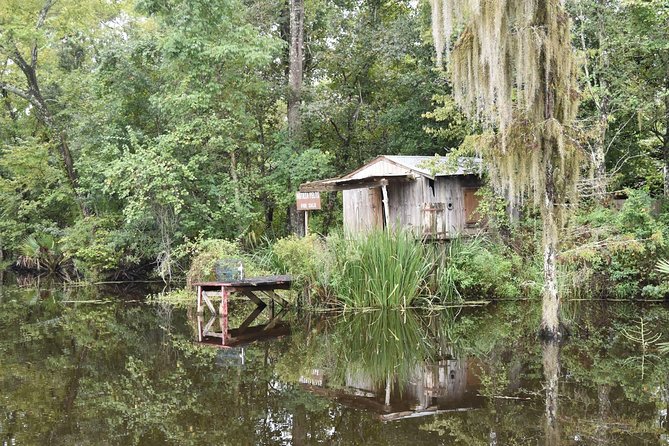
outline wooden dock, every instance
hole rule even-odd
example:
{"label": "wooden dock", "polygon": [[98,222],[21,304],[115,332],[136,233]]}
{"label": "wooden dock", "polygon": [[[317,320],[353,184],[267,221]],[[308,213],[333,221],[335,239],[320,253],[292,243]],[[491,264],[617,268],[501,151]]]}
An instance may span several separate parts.
{"label": "wooden dock", "polygon": [[[292,277],[285,275],[277,276],[265,276],[236,281],[216,282],[198,282],[193,284],[197,290],[198,338],[199,343],[211,338],[220,338],[220,346],[230,346],[232,340],[241,341],[245,338],[263,337],[276,329],[280,328],[279,319],[275,313],[275,304],[279,304],[283,309],[290,305],[275,291],[291,289]],[[232,292],[244,296],[256,304],[257,308],[238,329],[230,330],[228,324],[228,302]],[[254,327],[249,326],[264,308],[270,305],[270,323],[259,328],[262,333],[255,333]],[[219,316],[220,327],[221,331],[216,333],[211,330],[215,322],[216,316]],[[209,309],[212,315],[208,323],[204,324],[204,315],[205,307]],[[220,303],[217,311],[212,301],[215,296],[220,298]],[[261,298],[262,294],[268,299],[267,303]]]}
{"label": "wooden dock", "polygon": [[270,304],[279,303],[283,308],[289,304],[274,291],[279,290],[283,290],[290,289],[292,284],[292,278],[287,275],[278,275],[274,276],[265,276],[246,279],[238,281],[218,282],[198,282],[193,284],[197,289],[197,313],[201,315],[204,311],[204,303],[213,314],[217,314],[216,310],[210,298],[215,294],[219,294],[221,299],[218,314],[227,315],[228,309],[228,301],[231,293],[235,293],[243,295],[260,307],[264,307],[268,305],[255,293],[262,293],[269,298]]}

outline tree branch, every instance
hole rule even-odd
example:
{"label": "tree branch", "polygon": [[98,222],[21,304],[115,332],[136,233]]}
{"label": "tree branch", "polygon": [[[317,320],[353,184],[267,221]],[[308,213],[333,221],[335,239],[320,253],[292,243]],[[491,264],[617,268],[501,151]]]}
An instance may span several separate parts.
{"label": "tree branch", "polygon": [[42,27],[45,22],[47,16],[51,7],[55,4],[57,0],[46,0],[46,1],[43,7],[40,11],[38,18],[36,29],[40,29]]}
{"label": "tree branch", "polygon": [[339,128],[335,122],[332,118],[328,118],[329,123],[330,122],[334,129],[336,134],[341,140],[345,145],[348,145],[348,139],[344,137],[341,133]]}
{"label": "tree branch", "polygon": [[8,84],[4,82],[0,82],[0,89],[14,94],[28,101],[33,105],[35,105],[35,99],[30,93],[12,85]]}
{"label": "tree branch", "polygon": [[[39,30],[44,24],[51,7],[55,4],[56,0],[46,0],[46,1],[39,14],[36,26],[36,29]],[[31,62],[30,66],[34,69],[36,69],[38,56],[38,46],[36,41],[31,50]]]}

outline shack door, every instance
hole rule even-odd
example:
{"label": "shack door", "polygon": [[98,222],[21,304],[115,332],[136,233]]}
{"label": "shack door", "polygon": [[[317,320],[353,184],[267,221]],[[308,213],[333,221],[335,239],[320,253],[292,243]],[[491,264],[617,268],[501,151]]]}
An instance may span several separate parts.
{"label": "shack door", "polygon": [[446,238],[448,234],[446,228],[446,218],[445,213],[446,207],[445,203],[424,203],[422,207],[422,221],[423,235],[430,238],[441,239]]}
{"label": "shack door", "polygon": [[368,201],[370,204],[371,213],[370,217],[370,229],[383,229],[384,225],[384,209],[381,189],[377,187],[368,189]]}
{"label": "shack door", "polygon": [[464,191],[465,219],[465,226],[473,226],[479,223],[480,217],[478,210],[477,210],[480,202],[480,198],[476,193],[478,190],[478,188],[465,188]]}

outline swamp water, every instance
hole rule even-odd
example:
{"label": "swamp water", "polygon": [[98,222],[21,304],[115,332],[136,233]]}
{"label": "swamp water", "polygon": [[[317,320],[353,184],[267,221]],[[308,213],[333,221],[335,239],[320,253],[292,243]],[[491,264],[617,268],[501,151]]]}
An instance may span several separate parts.
{"label": "swamp water", "polygon": [[[597,444],[606,445],[667,444],[667,406],[669,387],[669,355],[660,353],[660,342],[669,340],[669,309],[661,305],[641,306],[630,303],[568,302],[564,309],[573,334],[563,346],[541,344],[535,337],[540,305],[532,302],[505,303],[487,307],[454,309],[432,314],[405,312],[369,312],[355,315],[333,316],[288,312],[273,320],[267,310],[247,325],[247,340],[230,349],[197,342],[197,318],[193,309],[144,302],[145,292],[131,288],[62,290],[62,286],[18,287],[14,284],[0,287],[0,445],[101,445],[105,444],[180,445],[418,445]],[[232,304],[230,327],[242,325],[254,307]],[[262,342],[252,342],[251,327],[268,334]]]}

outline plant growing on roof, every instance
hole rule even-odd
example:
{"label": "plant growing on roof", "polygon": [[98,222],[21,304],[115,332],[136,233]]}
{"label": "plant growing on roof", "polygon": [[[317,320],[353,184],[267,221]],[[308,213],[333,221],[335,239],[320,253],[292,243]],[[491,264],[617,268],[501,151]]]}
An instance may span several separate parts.
{"label": "plant growing on roof", "polygon": [[[567,203],[575,201],[581,152],[569,134],[578,106],[573,54],[570,42],[570,21],[561,0],[524,1],[520,0],[431,0],[433,33],[437,54],[437,63],[441,66],[444,50],[448,56],[455,99],[467,116],[483,123],[487,130],[480,138],[479,150],[487,159],[492,183],[507,194],[511,202],[529,197],[541,211],[543,223],[544,277],[545,281],[541,330],[547,338],[560,337],[559,302],[557,275],[558,231],[564,219],[562,215]],[[452,48],[448,43],[456,30],[459,34]]]}

